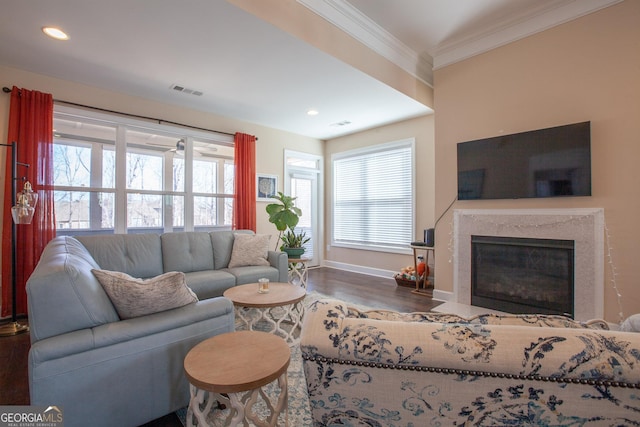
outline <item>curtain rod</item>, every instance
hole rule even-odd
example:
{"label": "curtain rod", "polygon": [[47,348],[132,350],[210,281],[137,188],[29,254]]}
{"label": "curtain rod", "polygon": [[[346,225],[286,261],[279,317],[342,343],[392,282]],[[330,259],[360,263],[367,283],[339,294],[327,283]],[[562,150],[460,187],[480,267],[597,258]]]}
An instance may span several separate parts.
{"label": "curtain rod", "polygon": [[[55,102],[62,103],[78,107],[86,108],[109,113],[116,114],[147,120],[154,121],[160,124],[169,124],[193,129],[198,130],[233,136],[236,134],[232,133],[226,132],[209,129],[180,123],[156,118],[133,114],[129,113],[125,113],[116,111],[72,102],[61,100],[54,99]],[[4,93],[10,93],[12,90],[6,86],[2,88]],[[256,142],[258,139],[256,136]]]}

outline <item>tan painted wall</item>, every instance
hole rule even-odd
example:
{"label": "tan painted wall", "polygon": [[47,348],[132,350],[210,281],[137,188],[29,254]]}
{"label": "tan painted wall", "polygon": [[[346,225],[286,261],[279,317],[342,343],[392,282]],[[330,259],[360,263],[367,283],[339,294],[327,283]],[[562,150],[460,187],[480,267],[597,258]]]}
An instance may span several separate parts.
{"label": "tan painted wall", "polygon": [[[640,201],[640,1],[627,1],[442,69],[435,71],[436,148],[436,215],[444,211],[456,193],[456,142],[590,120],[592,124],[592,197],[527,200],[480,201],[457,202],[453,208],[467,209],[604,207],[612,257],[608,259],[605,247],[605,318],[610,321],[618,321],[620,309],[614,283],[621,294],[622,310],[625,316],[640,312],[640,264],[637,259],[640,247],[640,229],[638,218]],[[449,211],[438,227],[436,237],[436,288],[452,292],[453,282],[451,254],[448,249],[452,215]],[[614,267],[617,273],[615,280],[611,272]]]}
{"label": "tan painted wall", "polygon": [[[332,217],[331,213],[332,193],[333,184],[331,174],[331,155],[358,148],[411,138],[415,138],[416,164],[416,229],[414,233],[416,239],[421,239],[423,229],[432,226],[434,219],[433,201],[435,194],[434,161],[434,115],[428,115],[363,132],[327,141],[325,153],[325,184],[326,188],[325,197],[325,233],[327,245],[331,242]],[[394,254],[381,252],[367,251],[336,247],[330,247],[325,258],[329,263],[334,262],[390,271],[397,271],[402,267],[414,263],[411,255]]]}
{"label": "tan painted wall", "polygon": [[[16,86],[52,94],[57,99],[106,109],[168,120],[189,125],[231,133],[240,132],[256,135],[259,139],[256,146],[257,173],[278,175],[279,190],[283,191],[283,168],[284,150],[289,149],[319,155],[323,155],[323,141],[199,111],[182,108],[104,90],[76,83],[5,67],[0,67],[0,74],[4,86]],[[274,226],[268,222],[268,218],[264,209],[265,203],[257,203],[257,233],[272,234],[272,240],[277,239],[277,232]],[[0,93],[0,136],[3,142],[7,139],[7,132],[10,96]],[[0,177],[0,200],[3,196],[4,186],[4,173]],[[0,164],[4,165],[6,150],[0,150]],[[2,259],[10,259],[8,255],[3,254]]]}

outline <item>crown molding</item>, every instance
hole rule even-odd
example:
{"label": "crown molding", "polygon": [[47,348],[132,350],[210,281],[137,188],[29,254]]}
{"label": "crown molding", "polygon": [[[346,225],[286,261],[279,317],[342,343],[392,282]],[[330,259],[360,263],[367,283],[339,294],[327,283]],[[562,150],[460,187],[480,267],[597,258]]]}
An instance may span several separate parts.
{"label": "crown molding", "polygon": [[624,0],[562,0],[542,9],[531,11],[494,27],[468,35],[462,39],[440,46],[434,57],[434,70],[447,66],[532,35],[573,20],[613,5]]}
{"label": "crown molding", "polygon": [[433,59],[429,56],[419,55],[414,51],[381,27],[345,0],[296,0],[301,4],[334,25],[377,53],[395,64],[419,80],[432,87],[433,83]]}
{"label": "crown molding", "polygon": [[358,10],[345,0],[296,0],[301,4],[342,30],[374,51],[395,64],[416,78],[433,87],[433,71],[507,44],[616,4],[624,0],[560,0],[542,8],[533,10],[490,28],[486,28],[440,46],[432,56],[418,54]]}

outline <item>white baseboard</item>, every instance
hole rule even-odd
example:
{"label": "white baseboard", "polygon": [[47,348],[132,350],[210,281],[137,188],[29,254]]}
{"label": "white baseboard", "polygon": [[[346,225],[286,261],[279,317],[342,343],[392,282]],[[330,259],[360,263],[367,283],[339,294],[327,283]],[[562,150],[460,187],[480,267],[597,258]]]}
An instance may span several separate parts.
{"label": "white baseboard", "polygon": [[[358,273],[365,274],[373,276],[386,278],[393,279],[394,275],[397,272],[369,267],[338,262],[325,260],[323,263],[323,267],[335,268],[338,269]],[[392,285],[396,286],[394,281]]]}

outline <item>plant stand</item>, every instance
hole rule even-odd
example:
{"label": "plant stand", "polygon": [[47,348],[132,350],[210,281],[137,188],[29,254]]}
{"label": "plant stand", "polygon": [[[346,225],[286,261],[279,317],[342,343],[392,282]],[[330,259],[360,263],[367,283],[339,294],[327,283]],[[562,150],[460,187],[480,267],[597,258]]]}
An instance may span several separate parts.
{"label": "plant stand", "polygon": [[309,258],[290,258],[288,261],[289,265],[288,278],[289,283],[300,286],[305,289],[307,289],[308,267]]}
{"label": "plant stand", "polygon": [[431,256],[432,254],[435,261],[435,249],[432,247],[411,245],[411,249],[413,250],[414,266],[416,274],[415,288],[412,293],[432,298],[433,294],[434,287],[432,282],[428,280],[427,275],[428,274],[424,274],[424,280],[421,280],[421,276],[417,274],[418,264],[418,255],[421,250],[425,252],[425,263],[428,267],[429,265],[430,254]]}

